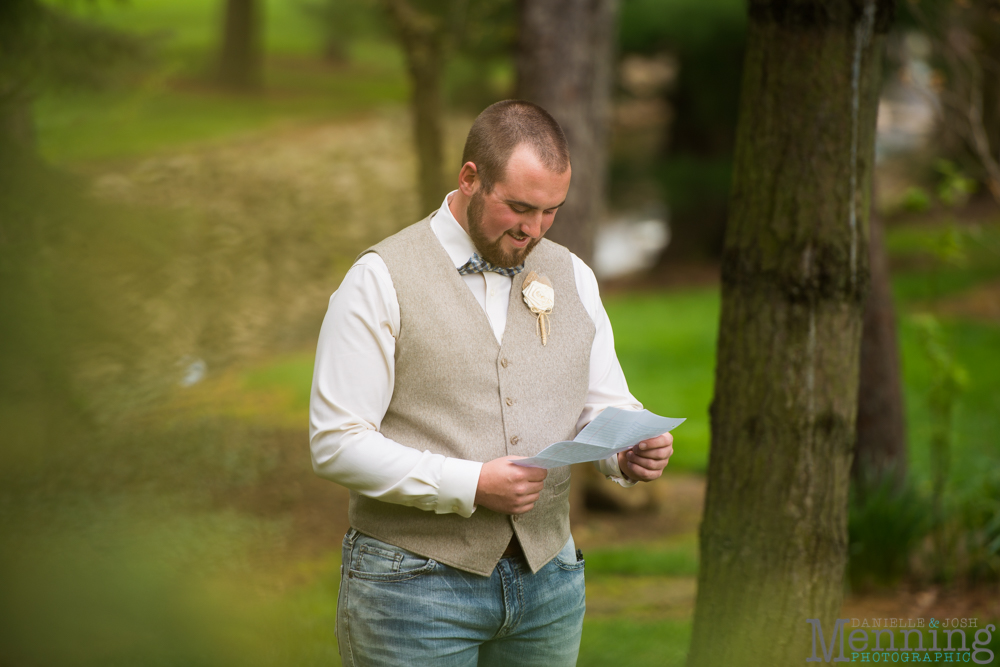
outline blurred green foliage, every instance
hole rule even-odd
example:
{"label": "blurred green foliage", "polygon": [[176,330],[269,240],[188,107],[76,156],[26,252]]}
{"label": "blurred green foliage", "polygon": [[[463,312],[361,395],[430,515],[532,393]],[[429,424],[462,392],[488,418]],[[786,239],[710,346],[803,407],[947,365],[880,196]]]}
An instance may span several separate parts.
{"label": "blurred green foliage", "polygon": [[373,0],[298,0],[299,9],[322,34],[322,54],[325,60],[333,63],[348,64],[351,59],[351,45],[360,36],[383,36],[388,34],[388,29]]}
{"label": "blurred green foliage", "polygon": [[886,238],[887,250],[897,268],[893,275],[893,293],[897,303],[909,304],[919,301],[947,296],[968,289],[973,286],[1000,277],[1000,227],[995,220],[984,223],[890,226]]}
{"label": "blurred green foliage", "polygon": [[518,32],[517,21],[517,3],[513,0],[481,0],[466,4],[465,15],[457,42],[457,51],[448,63],[446,81],[448,103],[452,109],[474,116],[492,103],[515,96],[516,73],[514,64]]}
{"label": "blurred green foliage", "polygon": [[953,424],[956,405],[968,381],[967,371],[955,361],[954,356],[937,320],[930,315],[919,315],[913,319],[919,333],[919,342],[928,360],[931,373],[927,396],[927,409],[930,426],[930,456],[932,475],[932,487],[931,502],[935,548],[935,569],[938,577],[948,578],[954,565],[953,545],[946,542],[945,527],[945,488],[949,480],[953,446]]}
{"label": "blurred green foliage", "polygon": [[869,479],[856,480],[851,487],[849,514],[849,557],[848,578],[854,591],[862,591],[872,586],[894,586],[910,571],[909,559],[921,541],[931,529],[931,504],[918,490],[909,477],[900,485],[890,473]]}
{"label": "blurred green foliage", "polygon": [[930,197],[924,189],[917,186],[910,186],[904,193],[901,202],[901,206],[905,211],[918,213],[928,210],[931,205],[931,201]]}
{"label": "blurred green foliage", "polygon": [[[135,74],[138,67],[148,63],[151,44],[127,32],[84,20],[66,11],[65,4],[44,3],[39,0],[8,0],[0,10],[0,103],[6,103],[12,96],[31,95],[46,89],[87,89],[104,88],[121,80],[126,73]],[[95,8],[96,0],[86,5]]]}
{"label": "blurred green foliage", "polygon": [[676,87],[667,95],[675,106],[676,117],[673,124],[671,151],[709,156],[730,156],[734,142],[747,20],[745,3],[740,0],[624,0],[620,12],[619,45],[623,53],[635,52],[649,55],[667,51],[678,58],[680,70]]}
{"label": "blurred green foliage", "polygon": [[945,206],[956,207],[964,205],[972,194],[977,191],[977,182],[973,179],[966,176],[953,161],[940,159],[935,162],[935,168],[941,178],[937,190],[938,197]]}
{"label": "blurred green foliage", "polygon": [[625,0],[621,6],[619,40],[621,52],[648,55],[667,53],[675,59],[679,68],[676,81],[663,93],[671,111],[669,131],[658,151],[658,162],[648,174],[638,172],[628,156],[620,156],[611,169],[612,196],[635,180],[651,179],[670,209],[672,234],[669,256],[700,257],[718,257],[721,253],[729,194],[732,151],[734,147],[746,36],[747,13],[746,4],[740,0]]}
{"label": "blurred green foliage", "polygon": [[1000,468],[990,467],[982,471],[981,479],[965,488],[958,503],[961,523],[965,534],[963,546],[967,560],[965,568],[970,580],[975,583],[1000,580]]}

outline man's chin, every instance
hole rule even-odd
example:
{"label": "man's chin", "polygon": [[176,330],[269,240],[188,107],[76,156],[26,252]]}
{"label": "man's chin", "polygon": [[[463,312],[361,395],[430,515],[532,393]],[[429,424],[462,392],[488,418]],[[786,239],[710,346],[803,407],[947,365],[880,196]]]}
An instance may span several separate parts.
{"label": "man's chin", "polygon": [[511,268],[523,264],[527,257],[540,241],[540,239],[530,240],[527,245],[522,248],[513,247],[507,248],[498,248],[501,254],[496,258],[502,262],[490,262],[505,268]]}
{"label": "man's chin", "polygon": [[525,247],[517,247],[512,244],[513,237],[506,234],[490,242],[478,237],[477,230],[474,228],[469,231],[478,254],[493,266],[504,268],[512,268],[523,264],[526,258],[542,239],[532,239]]}

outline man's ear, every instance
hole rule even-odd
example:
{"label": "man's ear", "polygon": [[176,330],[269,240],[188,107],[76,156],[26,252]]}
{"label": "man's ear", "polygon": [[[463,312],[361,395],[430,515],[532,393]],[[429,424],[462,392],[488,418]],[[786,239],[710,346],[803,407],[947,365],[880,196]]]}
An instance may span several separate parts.
{"label": "man's ear", "polygon": [[470,197],[476,193],[479,187],[480,181],[478,174],[478,170],[474,162],[469,161],[462,166],[459,176],[459,188],[463,195]]}

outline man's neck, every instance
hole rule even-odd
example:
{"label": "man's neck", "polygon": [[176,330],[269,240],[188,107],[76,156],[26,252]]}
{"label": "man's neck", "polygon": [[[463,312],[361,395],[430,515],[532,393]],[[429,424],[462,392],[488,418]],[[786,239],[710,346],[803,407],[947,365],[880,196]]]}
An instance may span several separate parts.
{"label": "man's neck", "polygon": [[469,202],[467,197],[462,194],[461,190],[456,190],[450,197],[448,201],[448,206],[450,211],[455,219],[464,230],[468,233],[469,229],[467,214],[467,210]]}

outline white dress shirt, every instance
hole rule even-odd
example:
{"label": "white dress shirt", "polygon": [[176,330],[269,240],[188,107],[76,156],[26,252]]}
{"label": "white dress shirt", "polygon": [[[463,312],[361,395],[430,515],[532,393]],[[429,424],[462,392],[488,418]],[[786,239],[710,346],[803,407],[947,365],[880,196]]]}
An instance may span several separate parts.
{"label": "white dress shirt", "polygon": [[[412,506],[438,513],[457,513],[468,518],[475,510],[475,497],[482,463],[421,451],[382,436],[379,429],[393,394],[395,337],[400,325],[399,303],[388,269],[380,256],[369,252],[357,260],[331,298],[319,337],[310,402],[310,443],[313,467],[317,474],[374,499]],[[642,410],[642,406],[630,393],[615,352],[611,324],[601,301],[595,274],[582,260],[572,254],[576,286],[581,301],[597,328],[591,350],[588,396],[577,426],[580,430],[608,406]],[[461,276],[488,317],[497,341],[501,342],[505,329],[512,279],[490,271]],[[449,210],[450,193],[431,220],[431,229],[458,270],[476,251],[473,242]],[[601,472],[624,486],[632,485],[621,477],[616,455],[596,464]]]}

